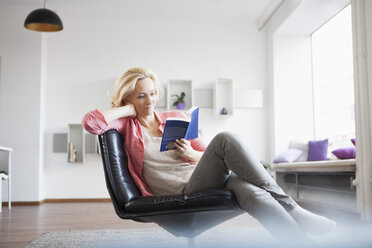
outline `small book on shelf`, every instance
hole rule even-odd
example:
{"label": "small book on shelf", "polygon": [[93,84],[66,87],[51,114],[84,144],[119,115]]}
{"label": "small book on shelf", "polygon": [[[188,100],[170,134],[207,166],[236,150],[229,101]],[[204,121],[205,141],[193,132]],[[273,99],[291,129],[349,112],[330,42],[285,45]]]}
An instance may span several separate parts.
{"label": "small book on shelf", "polygon": [[198,127],[199,107],[191,107],[187,112],[187,119],[180,118],[170,117],[166,119],[165,125],[162,137],[160,152],[169,150],[176,149],[174,143],[176,139],[181,139],[192,140],[198,137]]}
{"label": "small book on shelf", "polygon": [[77,152],[72,143],[70,141],[69,146],[69,157],[68,162],[76,162],[76,152]]}

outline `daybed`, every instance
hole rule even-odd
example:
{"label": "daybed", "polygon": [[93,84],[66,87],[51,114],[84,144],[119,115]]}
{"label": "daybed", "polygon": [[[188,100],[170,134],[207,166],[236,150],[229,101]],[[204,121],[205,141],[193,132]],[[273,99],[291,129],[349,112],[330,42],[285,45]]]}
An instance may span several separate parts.
{"label": "daybed", "polygon": [[338,160],[311,161],[271,164],[272,168],[275,173],[275,178],[279,185],[283,188],[285,192],[292,196],[296,201],[324,207],[330,207],[355,212],[357,211],[356,200],[356,188],[354,187],[354,183],[356,167],[356,159]]}

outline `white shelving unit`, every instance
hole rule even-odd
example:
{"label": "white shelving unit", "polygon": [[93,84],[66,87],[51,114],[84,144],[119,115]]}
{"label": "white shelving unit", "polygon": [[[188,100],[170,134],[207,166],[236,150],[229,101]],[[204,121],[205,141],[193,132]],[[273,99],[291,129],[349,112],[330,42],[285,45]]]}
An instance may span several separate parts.
{"label": "white shelving unit", "polygon": [[166,96],[167,98],[167,109],[169,110],[173,110],[177,108],[173,106],[172,107],[173,99],[175,99],[171,96],[175,94],[180,96],[181,92],[185,92],[186,96],[185,97],[185,105],[186,103],[185,109],[190,109],[193,105],[193,94],[192,96],[193,89],[192,80],[169,80],[167,86]]}
{"label": "white shelving unit", "polygon": [[[75,163],[83,163],[85,160],[85,139],[84,130],[82,124],[69,124],[68,127],[67,151],[68,157],[68,162]],[[71,154],[70,150],[71,150],[73,154],[75,151],[76,157],[75,159],[69,159],[71,158]],[[70,148],[70,144],[72,144],[72,149],[71,149]]]}
{"label": "white shelving unit", "polygon": [[[2,182],[3,180],[7,180],[8,182],[8,209],[11,209],[11,203],[12,199],[11,195],[11,187],[12,183],[11,178],[12,172],[11,174],[12,169],[11,167],[12,161],[11,157],[13,149],[9,147],[6,147],[0,146],[0,151],[1,153],[6,152],[7,154],[7,163],[0,163],[0,170],[3,172],[0,172],[0,212],[2,212],[2,192],[3,194],[2,187]],[[0,156],[3,158],[5,157]]]}
{"label": "white shelving unit", "polygon": [[[68,133],[53,133],[53,153],[67,153],[67,161],[71,163],[83,163],[85,160],[85,153],[100,154],[98,139],[97,135],[90,134],[84,131],[82,124],[68,124]],[[70,143],[72,143],[72,149],[76,149],[76,157],[75,161],[72,161],[70,155]]]}
{"label": "white shelving unit", "polygon": [[[227,118],[233,116],[234,110],[234,100],[233,102],[234,96],[233,83],[232,79],[222,79],[220,78],[216,80],[214,90],[214,108],[215,116],[218,117],[223,118]],[[222,108],[226,108],[227,114],[221,114]]]}

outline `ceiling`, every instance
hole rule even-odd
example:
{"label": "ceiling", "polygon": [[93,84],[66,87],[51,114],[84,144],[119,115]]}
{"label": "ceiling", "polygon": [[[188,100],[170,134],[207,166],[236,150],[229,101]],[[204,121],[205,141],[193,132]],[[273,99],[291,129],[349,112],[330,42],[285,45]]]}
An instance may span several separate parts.
{"label": "ceiling", "polygon": [[[122,16],[124,15],[129,18],[169,19],[201,20],[199,19],[214,20],[257,20],[273,0],[104,0],[64,0],[72,3],[71,6],[78,4],[91,7],[87,8],[87,12],[96,13],[103,11],[108,11],[114,16]],[[56,2],[58,0],[49,0],[52,5],[52,1]],[[90,8],[96,6],[98,8]]]}
{"label": "ceiling", "polygon": [[[117,18],[125,16],[127,18],[164,19],[204,20],[237,20],[258,21],[263,14],[273,3],[278,2],[278,0],[48,0],[45,7],[53,10],[62,15],[63,13],[76,15],[77,11],[81,15],[94,18],[99,18],[105,16],[110,16],[110,18]],[[0,0],[0,4],[8,4],[28,6],[32,10],[43,6],[43,0]],[[85,11],[81,11],[82,7]]]}
{"label": "ceiling", "polygon": [[328,1],[320,0],[306,0],[302,1],[298,8],[289,16],[277,31],[278,34],[300,34],[307,35],[311,34],[315,31],[325,23],[332,18],[344,8],[350,4],[350,0],[326,0]]}

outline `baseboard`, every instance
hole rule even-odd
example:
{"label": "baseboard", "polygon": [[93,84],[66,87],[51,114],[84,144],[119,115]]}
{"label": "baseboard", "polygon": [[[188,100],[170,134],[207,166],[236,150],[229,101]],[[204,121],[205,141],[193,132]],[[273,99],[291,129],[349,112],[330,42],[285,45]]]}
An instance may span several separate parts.
{"label": "baseboard", "polygon": [[94,202],[111,202],[111,199],[109,198],[78,198],[74,199],[44,199],[45,203],[75,203]]}
{"label": "baseboard", "polygon": [[[13,201],[11,202],[12,206],[37,206],[43,204],[45,200],[41,201],[19,201],[13,202]],[[3,206],[8,206],[8,202],[2,202],[2,206],[5,207]]]}
{"label": "baseboard", "polygon": [[[45,203],[84,203],[93,202],[91,203],[98,202],[111,202],[111,199],[109,198],[70,198],[72,199],[67,198],[65,199],[46,199],[39,201],[19,201],[11,202],[12,206],[36,206],[41,205]],[[3,206],[8,206],[8,202],[2,202]]]}

